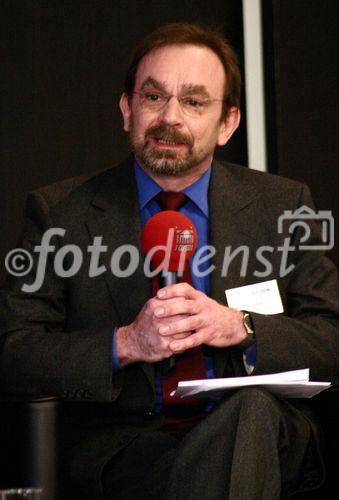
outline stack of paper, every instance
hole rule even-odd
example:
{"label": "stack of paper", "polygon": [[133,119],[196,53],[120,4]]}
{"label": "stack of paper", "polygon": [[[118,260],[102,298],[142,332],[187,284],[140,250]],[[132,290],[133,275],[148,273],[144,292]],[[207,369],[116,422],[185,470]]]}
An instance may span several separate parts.
{"label": "stack of paper", "polygon": [[209,394],[221,393],[238,388],[252,386],[262,387],[275,394],[285,398],[310,398],[331,386],[331,382],[315,382],[309,381],[309,369],[297,370],[266,375],[229,378],[223,378],[199,380],[187,381],[180,381],[176,390],[171,393],[172,397],[174,395],[182,397],[189,396],[205,396]]}

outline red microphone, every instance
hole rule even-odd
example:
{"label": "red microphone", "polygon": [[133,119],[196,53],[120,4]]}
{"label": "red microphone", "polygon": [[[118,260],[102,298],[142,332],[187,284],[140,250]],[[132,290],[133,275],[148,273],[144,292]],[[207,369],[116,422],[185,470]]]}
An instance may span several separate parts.
{"label": "red microphone", "polygon": [[188,261],[194,253],[196,248],[198,239],[196,229],[193,223],[188,217],[177,211],[168,210],[162,211],[151,217],[144,226],[141,235],[141,244],[146,257],[147,262],[151,265],[153,272],[158,275],[164,285],[174,284],[178,282],[178,276],[182,276],[183,271],[188,265]]}
{"label": "red microphone", "polygon": [[[185,268],[189,265],[188,261],[193,254],[196,248],[198,239],[196,228],[190,219],[178,211],[167,210],[169,211],[162,211],[151,217],[144,226],[141,235],[141,244],[144,252],[149,265],[159,280],[159,287],[170,285],[178,282],[178,277],[182,275]],[[162,361],[162,370],[165,374],[174,368],[176,363],[174,354],[172,356]]]}

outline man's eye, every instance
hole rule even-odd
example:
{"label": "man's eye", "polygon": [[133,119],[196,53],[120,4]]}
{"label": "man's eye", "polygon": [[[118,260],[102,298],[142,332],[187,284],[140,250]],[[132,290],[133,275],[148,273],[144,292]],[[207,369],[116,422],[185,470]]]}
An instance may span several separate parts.
{"label": "man's eye", "polygon": [[204,105],[204,102],[200,100],[193,98],[183,98],[182,101],[184,104],[186,106],[199,109],[200,107],[201,109]]}
{"label": "man's eye", "polygon": [[162,100],[162,96],[158,94],[152,93],[147,93],[145,94],[145,98],[147,101],[154,102],[158,102]]}

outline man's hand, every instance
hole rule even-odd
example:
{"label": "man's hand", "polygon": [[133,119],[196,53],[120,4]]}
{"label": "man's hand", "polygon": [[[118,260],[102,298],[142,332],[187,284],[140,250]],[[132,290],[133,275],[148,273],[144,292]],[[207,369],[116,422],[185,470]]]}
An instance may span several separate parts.
{"label": "man's hand", "polygon": [[162,327],[181,320],[185,318],[187,314],[168,313],[165,317],[160,317],[154,312],[160,310],[166,302],[169,311],[179,309],[178,302],[183,302],[187,299],[179,296],[165,300],[161,300],[156,297],[148,300],[134,321],[134,322],[127,326],[118,328],[116,336],[117,355],[121,366],[141,361],[150,362],[156,362],[169,357],[173,355],[173,351],[170,347],[170,343],[174,340],[183,339],[190,335],[193,331],[188,331],[171,334],[161,335],[159,332]]}
{"label": "man's hand", "polygon": [[[185,282],[166,287],[158,291],[157,297],[163,303],[154,310],[155,317],[164,319],[164,321],[158,332],[164,337],[169,339],[169,349],[176,353],[204,344],[216,347],[226,347],[239,344],[246,338],[246,332],[243,322],[243,316],[241,312],[220,304],[208,297],[202,292],[198,291]],[[182,339],[173,338],[180,334],[186,334]],[[166,321],[166,318],[173,318],[173,321]],[[175,316],[184,316],[174,320]]]}
{"label": "man's hand", "polygon": [[128,326],[119,328],[117,332],[117,355],[122,366],[139,361],[156,362],[191,348],[204,344],[216,347],[225,347],[238,344],[246,338],[246,331],[243,323],[242,312],[223,306],[186,283],[181,283],[162,288],[158,291],[157,296],[148,301],[138,315],[133,323]]}

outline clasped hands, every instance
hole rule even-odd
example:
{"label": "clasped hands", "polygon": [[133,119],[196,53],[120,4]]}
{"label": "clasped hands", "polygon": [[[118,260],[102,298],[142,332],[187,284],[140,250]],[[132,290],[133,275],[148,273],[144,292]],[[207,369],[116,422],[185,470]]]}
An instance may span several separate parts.
{"label": "clasped hands", "polygon": [[215,347],[225,347],[239,344],[247,335],[243,324],[241,312],[223,305],[208,297],[202,292],[198,291],[185,282],[161,288],[156,296],[148,300],[135,319],[130,325],[118,328],[116,336],[117,355],[121,366],[137,362],[156,362],[189,349],[203,344]]}

